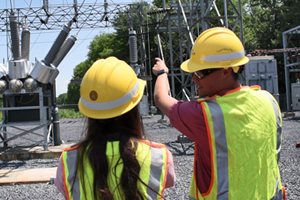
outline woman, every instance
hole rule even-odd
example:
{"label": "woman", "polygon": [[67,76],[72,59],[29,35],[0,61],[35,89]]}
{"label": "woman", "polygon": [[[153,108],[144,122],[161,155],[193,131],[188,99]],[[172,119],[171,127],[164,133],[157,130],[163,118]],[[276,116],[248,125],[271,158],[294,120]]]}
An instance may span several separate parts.
{"label": "woman", "polygon": [[165,188],[173,186],[176,180],[174,171],[172,154],[168,150],[165,145],[151,142],[144,139],[145,133],[137,105],[140,101],[143,95],[146,82],[138,78],[132,68],[124,62],[114,57],[108,57],[110,58],[97,60],[86,73],[82,81],[80,89],[81,97],[78,104],[80,112],[88,118],[85,138],[78,144],[64,150],[61,156],[55,181],[55,184],[59,191],[68,199],[94,199],[109,200],[113,199],[117,200],[122,199],[130,200],[151,199],[163,199],[163,193]]}

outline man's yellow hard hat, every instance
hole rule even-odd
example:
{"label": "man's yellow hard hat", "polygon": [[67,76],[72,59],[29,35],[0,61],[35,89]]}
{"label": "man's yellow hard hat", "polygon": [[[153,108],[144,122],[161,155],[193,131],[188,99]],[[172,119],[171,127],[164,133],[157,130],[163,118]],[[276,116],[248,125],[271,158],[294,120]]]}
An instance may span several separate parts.
{"label": "man's yellow hard hat", "polygon": [[80,88],[80,94],[81,96],[78,104],[80,112],[85,116],[96,119],[106,119],[119,116],[129,111],[139,103],[142,97],[146,83],[143,79],[138,79],[133,69],[125,62],[114,57],[109,57],[106,59],[99,59],[93,64],[83,77]]}
{"label": "man's yellow hard hat", "polygon": [[192,73],[201,70],[216,68],[226,68],[233,67],[234,72],[238,72],[239,67],[249,62],[249,59],[245,55],[244,47],[240,40],[235,33],[227,28],[220,27],[216,27],[207,30],[201,33],[198,37],[193,46],[191,53],[190,59],[185,61],[181,65],[181,69],[186,72]]}

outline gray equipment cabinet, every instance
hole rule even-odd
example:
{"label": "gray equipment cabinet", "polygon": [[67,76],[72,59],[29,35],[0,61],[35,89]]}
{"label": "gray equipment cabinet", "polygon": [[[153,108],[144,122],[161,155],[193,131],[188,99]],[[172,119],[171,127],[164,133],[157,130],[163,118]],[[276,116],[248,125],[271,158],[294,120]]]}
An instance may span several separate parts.
{"label": "gray equipment cabinet", "polygon": [[300,82],[296,82],[298,83],[292,83],[291,85],[292,101],[292,110],[295,111],[299,111],[300,109]]}
{"label": "gray equipment cabinet", "polygon": [[240,82],[244,85],[248,85],[250,86],[254,85],[258,85],[262,88],[261,89],[269,91],[272,94],[279,104],[279,95],[278,84],[277,67],[277,63],[275,58],[274,60],[274,56],[256,56],[252,57],[249,57],[249,62],[245,65],[245,69],[243,73],[244,80],[243,78]]}
{"label": "gray equipment cabinet", "polygon": [[[42,145],[44,148],[44,150],[48,150],[47,142],[48,130],[51,123],[51,110],[50,101],[51,93],[46,90],[44,91],[42,87],[38,87],[33,91],[29,92],[23,89],[19,92],[13,92],[7,89],[3,94],[3,105],[0,109],[3,115],[3,120],[0,126],[0,134],[2,141],[0,140],[4,147],[5,147],[13,140],[20,138],[33,142],[33,145]],[[40,128],[44,131],[37,132]]]}

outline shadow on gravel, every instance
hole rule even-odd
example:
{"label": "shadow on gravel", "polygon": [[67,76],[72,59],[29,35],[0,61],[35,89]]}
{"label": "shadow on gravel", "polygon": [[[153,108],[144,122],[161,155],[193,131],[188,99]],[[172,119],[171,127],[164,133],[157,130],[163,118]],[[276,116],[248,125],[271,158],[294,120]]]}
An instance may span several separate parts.
{"label": "shadow on gravel", "polygon": [[300,117],[298,115],[297,117],[293,117],[289,119],[292,120],[294,120],[299,122],[300,124]]}
{"label": "shadow on gravel", "polygon": [[157,129],[164,129],[171,128],[173,127],[169,124],[167,123],[163,123],[155,122],[153,123],[146,123],[144,124],[144,128],[145,130],[149,130],[150,128],[150,130]]}
{"label": "shadow on gravel", "polygon": [[8,160],[4,160],[0,162],[1,166],[0,164],[0,170],[3,169],[8,169],[6,168],[14,169],[23,168],[25,167],[22,167],[26,165],[26,161],[19,160],[17,161],[12,162]]}
{"label": "shadow on gravel", "polygon": [[8,174],[14,170],[12,169],[8,170],[6,173],[2,173],[2,175],[0,175],[0,179],[1,178],[7,177]]}
{"label": "shadow on gravel", "polygon": [[171,151],[174,156],[181,156],[194,155],[194,144],[193,142],[187,143],[182,143],[178,141],[172,141],[164,144],[170,148],[167,148]]}
{"label": "shadow on gravel", "polygon": [[26,153],[28,152],[28,148],[30,148],[33,146],[16,146],[12,147],[0,147],[0,154],[11,153],[16,152],[14,151],[21,153]]}

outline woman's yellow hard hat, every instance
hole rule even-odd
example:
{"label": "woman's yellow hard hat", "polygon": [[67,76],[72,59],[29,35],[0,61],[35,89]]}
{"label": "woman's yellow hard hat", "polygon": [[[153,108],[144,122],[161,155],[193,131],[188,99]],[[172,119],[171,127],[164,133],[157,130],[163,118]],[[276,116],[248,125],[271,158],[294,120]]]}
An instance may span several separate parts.
{"label": "woman's yellow hard hat", "polygon": [[139,103],[143,95],[146,81],[139,79],[132,68],[125,62],[114,57],[109,57],[106,59],[99,59],[93,64],[83,77],[80,88],[80,94],[81,96],[78,105],[80,112],[87,117],[98,119],[106,119],[119,116],[129,111]]}

